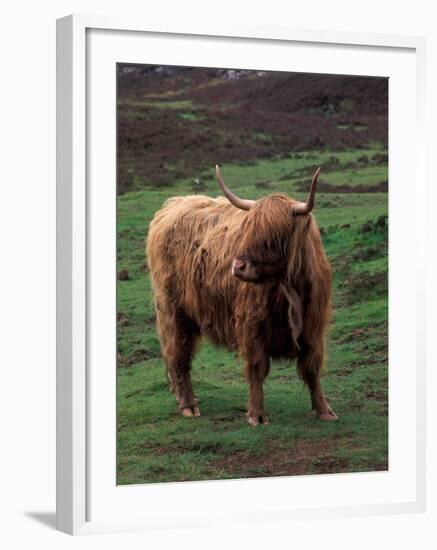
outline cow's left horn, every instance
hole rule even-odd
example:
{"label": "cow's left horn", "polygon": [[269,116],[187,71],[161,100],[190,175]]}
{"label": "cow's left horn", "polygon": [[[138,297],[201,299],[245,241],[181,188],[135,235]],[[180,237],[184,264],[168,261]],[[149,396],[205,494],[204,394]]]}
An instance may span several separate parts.
{"label": "cow's left horn", "polygon": [[224,182],[219,169],[218,165],[216,165],[216,176],[221,189],[228,200],[235,206],[243,210],[250,210],[254,205],[256,201],[246,199],[242,199],[237,196],[231,191],[229,189]]}
{"label": "cow's left horn", "polygon": [[294,215],[304,215],[309,213],[313,210],[314,206],[315,196],[317,184],[318,179],[320,171],[320,166],[316,171],[313,177],[310,189],[306,203],[298,202],[293,206],[292,211]]}

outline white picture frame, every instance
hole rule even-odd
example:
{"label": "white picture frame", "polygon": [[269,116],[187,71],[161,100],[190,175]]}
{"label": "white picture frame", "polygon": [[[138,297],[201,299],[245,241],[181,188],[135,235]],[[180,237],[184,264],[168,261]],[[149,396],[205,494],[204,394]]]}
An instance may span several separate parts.
{"label": "white picture frame", "polygon": [[[93,336],[90,332],[90,280],[89,234],[92,190],[87,185],[92,171],[87,160],[87,119],[91,105],[87,83],[90,68],[87,35],[94,30],[112,33],[133,33],[137,36],[151,35],[165,41],[179,37],[199,37],[269,44],[315,44],[319,47],[352,47],[364,49],[377,48],[409,53],[415,57],[415,104],[410,106],[414,111],[416,158],[409,163],[415,179],[417,196],[425,196],[424,126],[425,40],[420,37],[327,32],[278,28],[240,28],[231,25],[227,28],[176,28],[114,18],[74,15],[58,20],[57,25],[57,529],[72,534],[156,527],[178,521],[170,509],[165,518],[158,509],[155,518],[146,517],[144,510],[134,517],[116,517],[110,513],[95,520],[89,515],[92,474],[95,470],[90,450],[96,430],[89,430],[93,395],[91,389],[90,356]],[[426,424],[425,380],[425,267],[423,245],[416,240],[416,292],[411,307],[415,308],[416,326],[414,347],[415,357],[416,410],[414,428],[415,432],[414,461],[415,472],[412,498],[348,505],[306,507],[279,505],[274,509],[253,511],[252,521],[261,516],[273,519],[319,517],[424,511],[426,502],[425,428]],[[219,500],[232,490],[236,498],[245,490],[240,481],[216,482],[215,489]],[[153,496],[159,501],[159,492],[166,495],[180,493],[180,484],[166,484],[153,490]],[[191,493],[197,493],[197,498],[207,498],[202,481],[189,485]],[[262,483],[265,491],[278,491],[278,481],[255,480]],[[423,229],[424,219],[414,214],[417,230]],[[207,525],[207,521],[200,516],[192,521],[192,525]],[[402,205],[402,199],[390,206],[392,214]],[[250,498],[252,481],[245,481],[248,492],[245,498]],[[234,514],[235,521],[245,521],[245,515]],[[390,158],[390,174],[398,173]],[[124,495],[120,500],[125,507],[127,490],[122,488]],[[146,488],[138,486],[134,490],[138,496]],[[330,489],[336,484],[335,476],[331,476]],[[138,502],[147,502],[147,497],[139,496]],[[397,343],[390,340],[392,349]],[[231,517],[224,516],[224,520],[231,521]],[[188,498],[181,493],[179,498]],[[303,479],[300,483],[311,482]]]}

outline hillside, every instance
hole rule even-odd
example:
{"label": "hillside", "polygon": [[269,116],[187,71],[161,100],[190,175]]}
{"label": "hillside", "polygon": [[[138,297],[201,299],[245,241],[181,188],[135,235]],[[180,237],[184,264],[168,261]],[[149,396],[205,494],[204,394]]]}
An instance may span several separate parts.
{"label": "hillside", "polygon": [[384,78],[357,77],[288,73],[169,67],[118,64],[118,192],[122,193],[151,186],[167,186],[181,178],[199,178],[204,171],[218,163],[249,163],[261,159],[283,158],[293,152],[358,149],[368,147],[375,143],[387,146],[388,81]]}

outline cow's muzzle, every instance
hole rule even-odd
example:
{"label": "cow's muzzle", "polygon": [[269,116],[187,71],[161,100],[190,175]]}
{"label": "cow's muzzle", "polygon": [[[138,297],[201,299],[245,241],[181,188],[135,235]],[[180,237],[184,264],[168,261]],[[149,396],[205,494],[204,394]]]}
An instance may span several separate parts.
{"label": "cow's muzzle", "polygon": [[232,265],[232,274],[239,279],[249,282],[255,282],[258,278],[258,274],[255,268],[247,258],[242,257],[238,257],[233,260]]}

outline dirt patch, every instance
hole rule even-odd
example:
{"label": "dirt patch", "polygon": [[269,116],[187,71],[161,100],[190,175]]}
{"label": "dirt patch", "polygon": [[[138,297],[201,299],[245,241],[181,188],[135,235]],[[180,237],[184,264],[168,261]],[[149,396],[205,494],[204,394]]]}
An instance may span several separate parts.
{"label": "dirt patch", "polygon": [[117,312],[117,325],[120,326],[125,326],[129,325],[129,318],[126,314],[121,312]]}
{"label": "dirt patch", "polygon": [[368,330],[367,330],[363,328],[355,328],[357,329],[353,329],[337,340],[338,343],[341,344],[345,343],[354,342],[366,339],[368,336]]}
{"label": "dirt patch", "polygon": [[129,279],[129,274],[127,270],[123,270],[117,273],[117,279],[121,281],[125,281]]}
{"label": "dirt patch", "polygon": [[264,189],[272,189],[273,187],[273,183],[268,181],[263,181],[255,183],[255,187],[257,188]]}
{"label": "dirt patch", "polygon": [[378,164],[387,164],[388,162],[388,154],[384,153],[375,153],[371,158],[372,161]]}
{"label": "dirt patch", "polygon": [[368,391],[364,396],[368,399],[372,399],[386,403],[387,401],[387,392],[381,391]]}
{"label": "dirt patch", "polygon": [[[342,164],[339,158],[332,155],[329,159],[322,163],[315,164],[303,167],[301,169],[285,174],[279,178],[279,181],[286,181],[292,179],[303,177],[311,178],[317,169],[320,168],[322,173],[337,171],[341,168],[345,169],[351,167],[356,169],[359,165],[356,163],[346,163]],[[299,159],[303,157],[299,154],[290,155],[291,158]]]}
{"label": "dirt patch", "polygon": [[352,252],[352,259],[362,261],[367,261],[382,257],[383,255],[387,254],[387,247],[385,242],[377,246],[360,246]]}
{"label": "dirt patch", "polygon": [[388,219],[388,215],[379,216],[377,220],[369,220],[367,221],[359,227],[359,233],[367,233],[377,231],[386,231],[387,227]]}
{"label": "dirt patch", "polygon": [[335,372],[336,376],[340,378],[350,376],[354,371],[355,367],[354,367],[349,366]]}
{"label": "dirt patch", "polygon": [[168,446],[152,444],[148,443],[142,443],[138,445],[138,449],[145,451],[149,451],[155,456],[166,456],[171,453],[182,452],[182,451],[176,444]]}
{"label": "dirt patch", "polygon": [[145,325],[149,327],[155,327],[156,323],[156,316],[153,312],[153,314],[145,318]]}
{"label": "dirt patch", "polygon": [[211,418],[212,422],[216,424],[220,424],[224,423],[233,422],[237,420],[241,419],[242,415],[246,412],[245,409],[242,409],[237,412],[227,415],[219,416],[215,416]]}
{"label": "dirt patch", "polygon": [[145,361],[149,359],[159,357],[160,355],[150,350],[146,349],[138,349],[131,355],[127,357],[119,353],[117,355],[117,368],[127,368],[131,367],[140,362]]}
{"label": "dirt patch", "polygon": [[367,300],[372,297],[378,297],[387,295],[388,291],[388,277],[387,272],[379,272],[371,274],[363,272],[365,273],[353,273],[348,276],[343,283],[343,287],[346,291],[346,297],[349,304],[353,304],[362,300]]}
{"label": "dirt patch", "polygon": [[347,471],[347,462],[336,458],[333,454],[333,443],[325,440],[317,441],[300,440],[291,443],[289,447],[283,447],[274,442],[269,442],[265,453],[259,456],[249,451],[239,451],[212,462],[208,465],[216,470],[222,470],[231,477],[239,477],[243,478],[291,475],[302,475],[310,473],[327,473]]}

